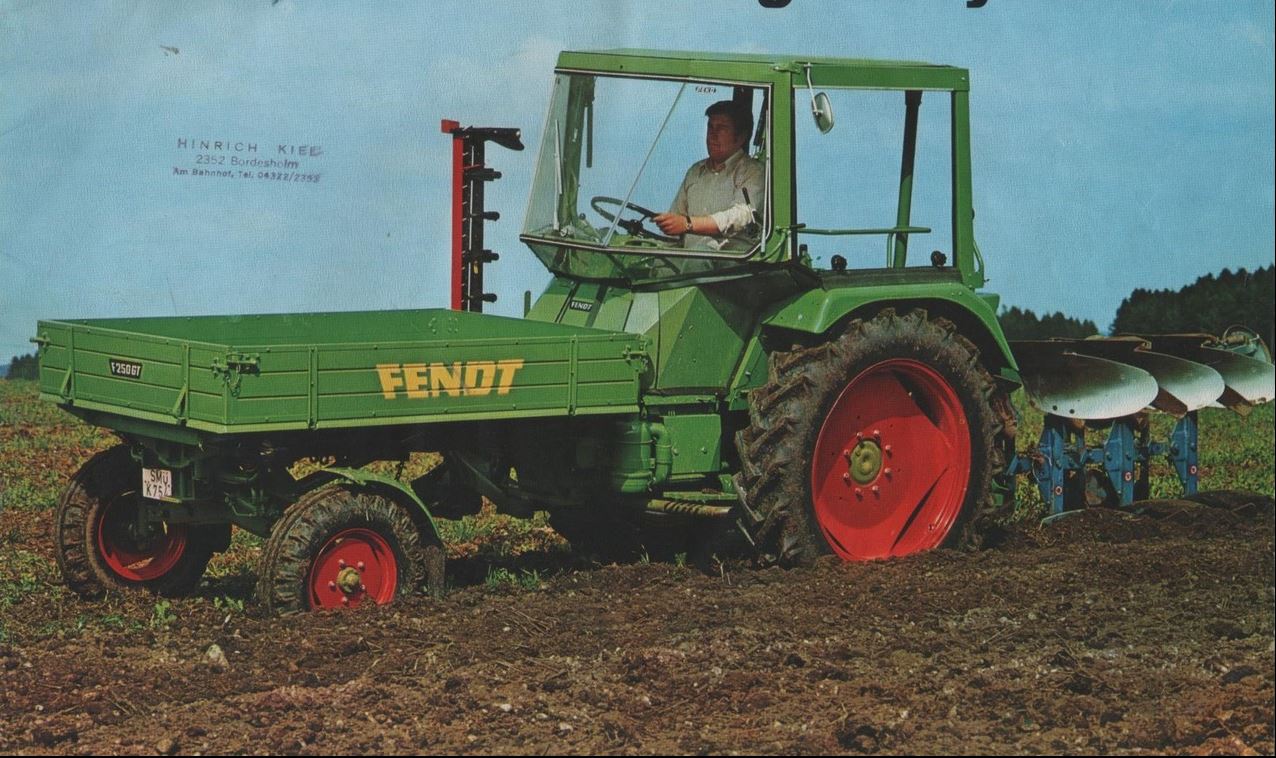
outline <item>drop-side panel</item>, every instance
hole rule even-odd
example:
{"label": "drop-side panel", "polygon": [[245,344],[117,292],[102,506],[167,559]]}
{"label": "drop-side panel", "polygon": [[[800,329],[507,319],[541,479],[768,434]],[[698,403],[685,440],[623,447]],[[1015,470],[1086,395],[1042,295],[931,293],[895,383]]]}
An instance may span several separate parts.
{"label": "drop-side panel", "polygon": [[[636,412],[643,366],[641,336],[470,313],[428,310],[381,312],[39,322],[42,395],[60,403],[220,432],[339,427],[441,421]],[[223,339],[211,343],[194,337]]]}

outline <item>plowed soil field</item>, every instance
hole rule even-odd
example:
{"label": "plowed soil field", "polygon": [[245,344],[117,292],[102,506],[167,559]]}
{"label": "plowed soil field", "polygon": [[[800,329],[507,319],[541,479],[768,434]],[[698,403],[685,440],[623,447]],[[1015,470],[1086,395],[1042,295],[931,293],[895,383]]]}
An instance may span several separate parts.
{"label": "plowed soil field", "polygon": [[[389,609],[271,619],[209,600],[238,590],[209,582],[203,595],[161,607],[145,596],[90,603],[67,597],[70,608],[32,609],[32,616],[118,618],[120,623],[0,645],[0,751],[8,753],[731,753],[1271,753],[1273,749],[1273,527],[1271,501],[1237,511],[1168,500],[1144,518],[1091,510],[1044,529],[1021,527],[1001,546],[976,553],[936,552],[903,560],[855,565],[826,562],[795,570],[728,568],[713,576],[671,564],[636,564],[564,571],[532,588],[485,584],[455,589],[442,600],[423,598]],[[10,529],[42,528],[33,518]]]}
{"label": "plowed soil field", "polygon": [[238,532],[229,552],[216,556],[195,596],[169,601],[140,593],[86,602],[64,588],[54,562],[51,508],[75,468],[116,440],[37,399],[30,382],[0,382],[0,754],[644,753],[1091,753],[1272,754],[1274,747],[1274,557],[1272,406],[1238,422],[1221,410],[1202,422],[1212,468],[1202,467],[1203,486],[1259,490],[1264,496],[1214,499],[1215,505],[1163,500],[1141,517],[1096,508],[1042,527],[1029,512],[999,545],[977,552],[937,551],[896,561],[765,570],[732,563],[704,573],[677,560],[600,565],[543,525],[489,514],[448,524],[449,592],[440,600],[422,596],[388,608],[268,618],[251,595],[260,541]]}

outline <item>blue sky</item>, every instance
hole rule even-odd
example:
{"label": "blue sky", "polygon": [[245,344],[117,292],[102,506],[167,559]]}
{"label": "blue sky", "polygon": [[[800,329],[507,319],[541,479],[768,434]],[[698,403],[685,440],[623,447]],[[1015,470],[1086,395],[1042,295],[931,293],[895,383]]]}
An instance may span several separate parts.
{"label": "blue sky", "polygon": [[[523,128],[527,153],[489,150],[489,161],[505,175],[488,189],[489,206],[503,213],[487,236],[502,258],[489,272],[489,286],[502,296],[493,312],[519,314],[523,289],[539,290],[548,277],[518,240],[556,54],[561,49],[628,46],[926,60],[971,68],[977,240],[988,263],[989,285],[1008,304],[1093,319],[1104,329],[1131,288],[1178,287],[1221,267],[1261,267],[1274,261],[1273,9],[1270,3],[1143,0],[1100,4],[990,0],[983,9],[966,9],[962,0],[795,0],[784,10],[765,10],[752,0],[413,3],[206,2],[35,3],[0,0],[0,357],[26,352],[38,318],[435,307],[447,304],[450,140],[439,132],[439,119]],[[177,147],[181,137],[255,142],[263,159],[279,144],[321,146],[323,155],[298,159],[302,170],[322,173],[318,184],[173,176],[173,166],[193,166],[195,152]],[[854,115],[839,112],[839,129],[855,129]]]}

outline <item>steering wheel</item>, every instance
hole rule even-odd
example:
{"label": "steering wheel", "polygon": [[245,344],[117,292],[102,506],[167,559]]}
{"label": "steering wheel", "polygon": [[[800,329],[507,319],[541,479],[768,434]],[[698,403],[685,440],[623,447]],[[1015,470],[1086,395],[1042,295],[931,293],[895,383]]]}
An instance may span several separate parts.
{"label": "steering wheel", "polygon": [[[605,196],[596,196],[591,199],[591,208],[607,221],[612,222],[632,236],[654,240],[676,245],[681,241],[677,238],[670,237],[648,229],[644,225],[644,221],[657,215],[655,212],[631,202],[627,202],[619,199]],[[627,210],[631,210],[640,215],[638,219],[616,219]],[[617,206],[618,210],[614,213],[603,209],[603,205]]]}

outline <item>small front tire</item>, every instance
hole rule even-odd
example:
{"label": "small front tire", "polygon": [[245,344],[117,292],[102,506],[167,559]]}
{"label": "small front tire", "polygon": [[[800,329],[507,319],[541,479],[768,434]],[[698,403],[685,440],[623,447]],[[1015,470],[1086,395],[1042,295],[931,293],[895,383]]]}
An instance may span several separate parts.
{"label": "small front tire", "polygon": [[288,509],[273,528],[263,556],[257,594],[268,612],[282,615],[310,610],[353,608],[371,604],[384,605],[410,596],[423,575],[429,575],[432,586],[441,582],[442,545],[422,542],[421,531],[404,508],[380,492],[346,485],[333,485],[307,494]]}

